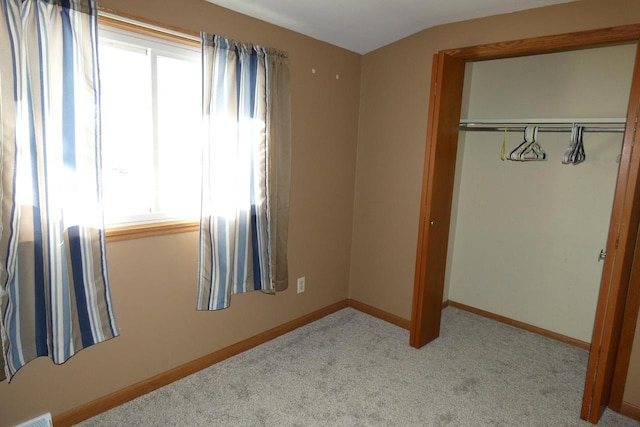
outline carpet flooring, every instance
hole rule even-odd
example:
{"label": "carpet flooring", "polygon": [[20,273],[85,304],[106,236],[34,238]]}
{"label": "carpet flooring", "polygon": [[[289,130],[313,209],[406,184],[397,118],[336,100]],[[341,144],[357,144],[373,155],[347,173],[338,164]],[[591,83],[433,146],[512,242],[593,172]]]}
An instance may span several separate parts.
{"label": "carpet flooring", "polygon": [[[276,339],[83,422],[82,426],[364,426],[590,426],[579,415],[588,355],[586,351],[450,307],[443,310],[441,337],[419,350],[409,347],[408,331],[349,308],[340,311]],[[599,426],[640,426],[637,422],[607,409]]]}

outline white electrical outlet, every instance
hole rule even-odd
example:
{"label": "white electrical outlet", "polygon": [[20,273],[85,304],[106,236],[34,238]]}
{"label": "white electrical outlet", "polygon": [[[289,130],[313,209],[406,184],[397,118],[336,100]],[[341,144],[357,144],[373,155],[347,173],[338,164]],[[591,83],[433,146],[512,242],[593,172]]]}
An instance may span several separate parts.
{"label": "white electrical outlet", "polygon": [[305,277],[301,277],[297,279],[297,293],[300,293],[305,292]]}

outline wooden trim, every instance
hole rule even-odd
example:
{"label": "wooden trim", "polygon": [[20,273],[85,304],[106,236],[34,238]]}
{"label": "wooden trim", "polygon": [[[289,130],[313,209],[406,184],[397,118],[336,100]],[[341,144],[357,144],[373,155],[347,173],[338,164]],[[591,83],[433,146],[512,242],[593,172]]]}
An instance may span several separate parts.
{"label": "wooden trim", "polygon": [[622,402],[620,409],[618,412],[626,416],[640,421],[640,407],[630,404],[626,402]]}
{"label": "wooden trim", "polygon": [[[626,291],[626,300],[618,347],[613,375],[609,405],[613,410],[621,411],[623,404],[623,398],[630,362],[632,346],[634,339],[640,306],[640,253],[637,249],[638,245],[638,235],[630,239],[634,249],[634,258],[629,279],[628,289]],[[640,108],[634,100],[640,99],[640,85],[632,86],[636,93],[632,93],[627,120],[634,120],[640,113]],[[637,153],[638,135],[634,135],[636,145],[634,149]],[[640,79],[637,68],[633,74],[637,74],[636,79]],[[632,136],[627,133],[625,135],[625,141]],[[640,45],[636,54],[640,56]],[[636,67],[639,61],[636,57]],[[636,195],[636,200],[640,196]],[[636,191],[640,190],[637,186]]]}
{"label": "wooden trim", "polygon": [[[348,299],[347,302],[349,307],[353,308],[364,313],[395,325],[407,330],[410,330],[411,326],[411,320],[389,313],[385,311],[353,299]],[[449,306],[449,301],[445,300],[442,305],[443,309]]]}
{"label": "wooden trim", "polygon": [[199,222],[195,221],[172,221],[170,222],[163,222],[130,226],[107,228],[106,233],[106,238],[107,242],[111,242],[136,239],[164,235],[182,233],[195,231],[199,231]]}
{"label": "wooden trim", "polygon": [[565,51],[601,45],[613,44],[636,41],[640,38],[640,24],[633,24],[624,26],[546,36],[481,45],[448,50],[444,50],[445,54],[466,60],[484,60]]}
{"label": "wooden trim", "polygon": [[347,302],[348,306],[362,312],[390,323],[405,329],[409,330],[411,324],[410,320],[401,317],[387,312],[366,304],[353,299],[348,299]]}
{"label": "wooden trim", "polygon": [[[613,410],[620,412],[624,404],[623,397],[626,385],[631,358],[631,353],[635,335],[640,307],[640,251],[636,250],[634,256],[635,259],[633,264],[627,297],[620,339],[613,378],[611,394],[609,405]],[[640,242],[636,238],[636,249]]]}
{"label": "wooden trim", "polygon": [[411,324],[410,329],[410,345],[416,348],[420,348],[420,339],[424,314],[424,304],[426,288],[425,283],[425,269],[423,268],[426,262],[425,253],[425,235],[426,231],[425,226],[427,211],[426,207],[428,196],[428,188],[429,172],[431,168],[431,151],[435,143],[430,143],[436,138],[433,136],[436,120],[433,115],[436,109],[436,99],[439,61],[439,56],[437,53],[433,55],[432,64],[432,72],[431,77],[427,129],[427,134],[425,144],[425,153],[423,165],[423,172],[417,245],[415,266]]}
{"label": "wooden trim", "polygon": [[640,158],[637,154],[640,150],[640,136],[636,131],[637,120],[640,115],[640,44],[637,48],[628,107],[626,126],[613,204],[606,251],[609,255],[603,266],[602,280],[596,309],[592,339],[594,350],[590,354],[585,381],[585,389],[581,417],[593,423],[597,422],[610,401],[617,354],[619,347],[626,302],[634,257],[640,216]]}
{"label": "wooden trim", "polygon": [[[99,7],[99,11],[98,20],[99,24],[107,25],[116,28],[134,32],[140,34],[180,43],[194,47],[200,47],[200,33],[149,20],[138,16],[131,15],[103,7]],[[111,16],[105,16],[104,14],[113,15]]]}
{"label": "wooden trim", "polygon": [[414,295],[412,309],[412,325],[410,333],[410,345],[419,348],[438,337],[440,332],[441,309],[444,293],[451,215],[455,177],[456,154],[459,136],[459,125],[462,102],[466,61],[441,53],[434,56],[432,76],[422,189],[416,269],[414,280]]}
{"label": "wooden trim", "polygon": [[347,307],[348,301],[344,300],[311,313],[212,353],[117,391],[53,417],[55,427],[70,426],[92,417],[176,381],[271,340]]}
{"label": "wooden trim", "polygon": [[516,320],[483,310],[453,301],[448,301],[449,306],[456,308],[484,317],[521,329],[541,335],[582,349],[588,351],[590,350],[590,343],[573,338],[548,330],[538,327]]}

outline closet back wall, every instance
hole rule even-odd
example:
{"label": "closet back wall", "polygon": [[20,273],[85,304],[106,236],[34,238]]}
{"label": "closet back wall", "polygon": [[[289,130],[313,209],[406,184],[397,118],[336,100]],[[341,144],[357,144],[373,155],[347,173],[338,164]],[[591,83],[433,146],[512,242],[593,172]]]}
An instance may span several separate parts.
{"label": "closet back wall", "polygon": [[[561,159],[569,143],[570,133],[540,133],[538,139],[547,154],[547,160],[538,162],[501,161],[500,154],[503,137],[501,132],[461,132],[449,249],[448,296],[451,300],[549,330],[586,342],[590,342],[602,268],[597,256],[606,243],[623,133],[585,133],[584,140],[587,159],[580,165],[563,165]],[[471,119],[594,118],[625,118],[635,55],[635,45],[618,46],[480,62],[467,65],[462,116]],[[510,132],[507,136],[507,153],[523,141],[523,132]]]}

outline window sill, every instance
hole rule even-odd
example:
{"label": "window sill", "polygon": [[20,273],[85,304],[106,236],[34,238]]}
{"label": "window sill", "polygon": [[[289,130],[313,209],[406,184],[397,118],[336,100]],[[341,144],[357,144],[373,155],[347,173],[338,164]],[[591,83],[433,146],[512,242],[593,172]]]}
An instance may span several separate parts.
{"label": "window sill", "polygon": [[107,242],[112,242],[150,237],[190,232],[199,230],[199,221],[168,221],[155,223],[116,227],[106,229],[106,238]]}

